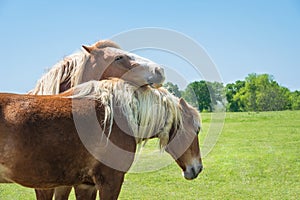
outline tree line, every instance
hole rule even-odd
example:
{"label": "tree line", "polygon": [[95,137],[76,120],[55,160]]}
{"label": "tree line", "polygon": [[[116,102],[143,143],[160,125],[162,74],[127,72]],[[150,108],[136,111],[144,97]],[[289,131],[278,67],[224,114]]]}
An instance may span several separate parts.
{"label": "tree line", "polygon": [[281,86],[275,81],[273,76],[268,74],[257,74],[253,73],[248,75],[244,80],[238,80],[234,83],[225,84],[217,82],[195,81],[189,84],[183,91],[179,90],[179,87],[175,84],[168,82],[164,85],[171,93],[178,97],[182,97],[192,105],[199,109],[199,111],[206,111],[211,112],[220,109],[232,112],[248,112],[291,110],[300,110],[300,91],[290,91],[288,88]]}

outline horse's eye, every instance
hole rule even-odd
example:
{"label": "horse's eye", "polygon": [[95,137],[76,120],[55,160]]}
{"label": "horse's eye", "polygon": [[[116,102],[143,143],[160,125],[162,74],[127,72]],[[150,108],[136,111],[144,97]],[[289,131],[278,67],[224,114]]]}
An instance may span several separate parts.
{"label": "horse's eye", "polygon": [[115,61],[118,61],[123,59],[123,56],[117,56],[115,59]]}

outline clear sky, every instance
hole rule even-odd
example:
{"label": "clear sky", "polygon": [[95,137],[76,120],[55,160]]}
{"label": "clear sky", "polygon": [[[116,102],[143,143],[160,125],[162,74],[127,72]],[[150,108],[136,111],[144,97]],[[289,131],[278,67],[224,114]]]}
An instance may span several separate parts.
{"label": "clear sky", "polygon": [[[296,0],[259,0],[247,1],[241,0],[231,1],[187,1],[164,0],[138,1],[54,1],[30,1],[0,0],[0,45],[0,91],[5,91],[23,93],[31,89],[44,72],[65,56],[79,50],[82,44],[91,44],[100,39],[109,38],[118,33],[133,29],[147,27],[159,27],[178,31],[190,37],[203,47],[215,63],[222,78],[225,83],[243,79],[250,73],[268,73],[273,75],[276,81],[292,90],[300,90],[300,1]],[[179,62],[157,52],[148,54],[152,60],[170,67],[178,67]],[[147,52],[141,52],[147,58]],[[188,81],[194,81],[194,77]]]}

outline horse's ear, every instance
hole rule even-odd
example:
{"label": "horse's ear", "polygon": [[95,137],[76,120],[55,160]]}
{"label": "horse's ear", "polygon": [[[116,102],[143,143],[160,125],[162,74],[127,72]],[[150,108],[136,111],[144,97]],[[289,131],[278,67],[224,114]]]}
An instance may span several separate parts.
{"label": "horse's ear", "polygon": [[188,108],[189,107],[185,100],[182,98],[180,98],[179,101],[179,103],[183,109]]}
{"label": "horse's ear", "polygon": [[96,48],[94,46],[90,46],[82,45],[82,47],[86,52],[90,53]]}

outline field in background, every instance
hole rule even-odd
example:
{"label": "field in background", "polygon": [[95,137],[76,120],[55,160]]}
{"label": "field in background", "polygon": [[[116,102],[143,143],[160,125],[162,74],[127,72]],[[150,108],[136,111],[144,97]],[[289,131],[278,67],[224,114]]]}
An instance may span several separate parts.
{"label": "field in background", "polygon": [[[283,112],[239,113],[227,113],[224,128],[215,147],[208,156],[203,159],[205,169],[195,181],[186,181],[181,175],[181,171],[178,166],[174,163],[158,171],[145,173],[127,173],[119,199],[123,200],[142,199],[188,199],[192,200],[199,199],[300,199],[300,111],[285,111]],[[21,200],[34,199],[34,190],[21,187],[14,184],[2,184],[0,187],[0,200]],[[202,114],[204,130],[201,137],[206,134],[210,120],[210,113]],[[157,144],[155,140],[146,145],[148,149],[156,148]],[[73,194],[70,199],[75,199]]]}

